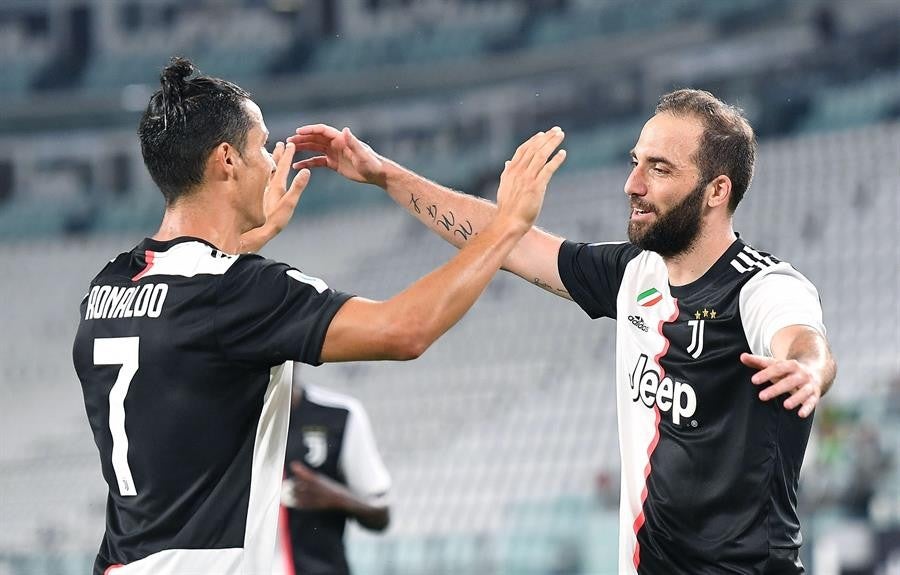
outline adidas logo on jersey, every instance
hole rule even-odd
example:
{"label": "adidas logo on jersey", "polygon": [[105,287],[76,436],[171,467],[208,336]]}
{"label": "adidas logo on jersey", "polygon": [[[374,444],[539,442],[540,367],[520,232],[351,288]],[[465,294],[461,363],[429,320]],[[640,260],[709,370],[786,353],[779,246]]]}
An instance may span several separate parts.
{"label": "adidas logo on jersey", "polygon": [[[689,418],[696,412],[697,400],[695,390],[688,384],[674,380],[668,376],[661,378],[657,371],[648,367],[648,355],[641,354],[629,378],[632,401],[642,403],[649,408],[658,407],[662,413],[671,413],[672,422],[677,425],[681,424],[682,419]],[[697,426],[692,422],[692,426]]]}
{"label": "adidas logo on jersey", "polygon": [[642,317],[635,315],[629,315],[628,318],[631,323],[636,327],[645,333],[649,331],[649,329]]}

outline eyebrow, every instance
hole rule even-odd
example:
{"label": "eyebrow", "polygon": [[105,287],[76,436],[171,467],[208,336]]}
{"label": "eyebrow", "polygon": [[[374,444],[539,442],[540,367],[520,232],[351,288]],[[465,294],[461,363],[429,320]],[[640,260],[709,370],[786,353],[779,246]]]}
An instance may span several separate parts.
{"label": "eyebrow", "polygon": [[[663,157],[659,156],[652,156],[647,158],[646,157],[646,161],[653,164],[657,163],[661,163],[666,165],[674,169],[677,169],[677,166],[671,161]],[[633,148],[630,152],[630,157],[636,158],[636,154]]]}

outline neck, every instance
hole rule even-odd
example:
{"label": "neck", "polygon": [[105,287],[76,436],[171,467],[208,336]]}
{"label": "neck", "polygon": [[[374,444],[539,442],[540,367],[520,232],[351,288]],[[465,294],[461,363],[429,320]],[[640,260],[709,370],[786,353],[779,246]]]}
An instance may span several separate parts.
{"label": "neck", "polygon": [[208,201],[208,197],[216,197],[216,194],[198,190],[179,200],[173,205],[167,206],[159,229],[152,238],[159,241],[165,241],[186,236],[196,237],[205,240],[227,254],[237,254],[240,250],[241,227],[238,222],[236,213],[220,202]]}
{"label": "neck", "polygon": [[670,284],[674,286],[680,286],[689,284],[703,276],[728,249],[737,238],[729,222],[728,227],[718,230],[708,230],[700,234],[692,245],[684,252],[679,255],[663,258],[668,270]]}

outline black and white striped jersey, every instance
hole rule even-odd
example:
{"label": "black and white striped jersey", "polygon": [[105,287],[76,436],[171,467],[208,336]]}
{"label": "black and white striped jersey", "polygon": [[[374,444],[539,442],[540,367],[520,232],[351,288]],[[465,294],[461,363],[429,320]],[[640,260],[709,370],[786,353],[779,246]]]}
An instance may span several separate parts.
{"label": "black and white striped jersey", "polygon": [[[352,397],[314,386],[304,385],[302,395],[292,411],[287,444],[285,464],[296,461],[344,485],[355,495],[371,505],[386,506],[391,484],[391,478],[381,458],[367,413],[361,403]],[[346,558],[343,536],[348,517],[344,513],[333,510],[297,510],[291,490],[293,484],[291,471],[287,468],[282,500],[283,508],[279,550],[283,553],[276,572],[288,575],[345,575],[351,572]]]}
{"label": "black and white striped jersey", "polygon": [[129,252],[118,255],[95,277],[80,308],[81,318],[73,349],[73,361],[81,382],[87,414],[99,452],[103,475],[109,486],[106,529],[94,567],[95,575],[216,573],[221,574],[271,573],[291,394],[292,360],[318,365],[326,331],[335,313],[350,296],[332,290],[323,282],[289,266],[254,255],[227,255],[200,239],[180,238],[163,242],[147,239]]}
{"label": "black and white striped jersey", "polygon": [[749,381],[755,371],[739,362],[741,352],[770,356],[771,337],[781,328],[791,325],[808,325],[824,334],[820,303],[814,286],[792,267],[737,240],[702,277],[688,285],[670,286],[665,263],[658,254],[642,250],[629,243],[593,244],[563,243],[558,258],[560,276],[572,297],[592,318],[609,317],[617,320],[616,380],[622,474],[620,512],[620,573],[664,574],[767,573],[784,550],[795,551],[801,543],[796,506],[799,473],[813,418],[802,419],[782,406],[783,399],[764,402],[758,399],[759,388]]}

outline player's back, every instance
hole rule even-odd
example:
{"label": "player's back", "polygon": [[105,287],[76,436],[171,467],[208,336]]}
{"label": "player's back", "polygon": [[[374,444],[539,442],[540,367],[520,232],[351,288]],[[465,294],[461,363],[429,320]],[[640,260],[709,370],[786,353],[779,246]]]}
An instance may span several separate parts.
{"label": "player's back", "polygon": [[[293,337],[274,314],[292,316],[324,292],[285,276],[297,271],[256,256],[227,256],[203,241],[184,237],[170,242],[145,241],[133,250],[119,255],[98,274],[81,306],[81,319],[72,354],[82,386],[87,413],[100,454],[104,478],[110,487],[106,531],[94,571],[101,574],[109,565],[126,564],[121,573],[182,572],[196,567],[198,572],[241,573],[270,562],[276,522],[277,502],[288,417],[291,374],[281,342],[296,340],[296,359],[303,360],[304,339]],[[255,291],[278,292],[272,301],[301,302],[253,308],[263,297],[250,297]],[[309,355],[314,363],[324,328],[316,326]],[[311,328],[299,319],[290,324]]]}

